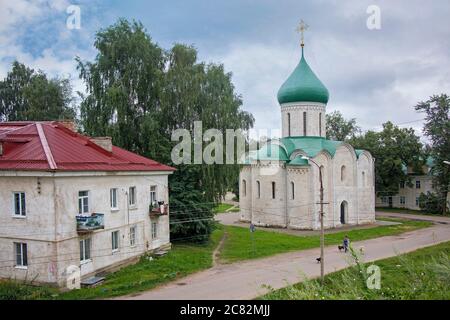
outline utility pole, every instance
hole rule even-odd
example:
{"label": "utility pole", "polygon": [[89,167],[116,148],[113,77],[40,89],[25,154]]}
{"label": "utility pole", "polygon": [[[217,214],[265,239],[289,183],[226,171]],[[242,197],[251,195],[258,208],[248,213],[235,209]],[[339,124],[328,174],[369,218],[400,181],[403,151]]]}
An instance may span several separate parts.
{"label": "utility pole", "polygon": [[321,278],[322,286],[324,283],[324,222],[323,224],[324,216],[323,206],[324,202],[324,193],[322,175],[322,171],[320,166],[319,165],[319,169],[320,189],[320,215],[321,233],[320,244],[321,250],[321,254],[320,259],[321,257],[320,263],[321,261]]}
{"label": "utility pole", "polygon": [[324,202],[324,193],[323,182],[322,171],[321,166],[316,163],[315,161],[308,157],[304,156],[300,157],[311,162],[317,166],[319,170],[320,192],[320,210],[319,214],[320,218],[320,225],[321,229],[320,236],[320,262],[321,274],[321,278],[322,286],[324,283],[324,267],[325,263],[324,258],[324,221],[323,223],[324,217],[324,212],[323,208]]}

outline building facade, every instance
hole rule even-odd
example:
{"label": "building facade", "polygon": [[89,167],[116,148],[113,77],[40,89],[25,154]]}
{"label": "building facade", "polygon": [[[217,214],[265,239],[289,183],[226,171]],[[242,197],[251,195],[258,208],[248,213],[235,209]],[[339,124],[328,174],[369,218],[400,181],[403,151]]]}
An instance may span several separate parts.
{"label": "building facade", "polygon": [[422,169],[422,173],[419,174],[415,172],[412,167],[404,167],[404,172],[408,174],[410,180],[402,182],[399,186],[399,191],[397,195],[376,197],[376,207],[397,208],[401,208],[415,210],[420,210],[420,194],[424,194],[436,192],[433,187],[431,171],[433,164],[433,159],[429,157]]}
{"label": "building facade", "polygon": [[362,224],[375,222],[374,160],[368,151],[355,149],[346,142],[326,140],[326,107],[330,93],[310,68],[304,57],[302,44],[302,54],[300,62],[278,92],[278,101],[281,107],[282,131],[282,138],[269,140],[259,151],[249,153],[247,161],[240,172],[240,198],[241,220],[250,222],[258,226],[266,226],[299,229],[318,229],[320,225],[320,181],[319,170],[321,171],[324,193],[324,228],[334,228],[349,224]]}
{"label": "building facade", "polygon": [[76,133],[59,122],[20,122],[16,123],[0,123],[0,201],[2,209],[0,213],[0,277],[34,281],[62,286],[66,285],[68,269],[78,267],[82,278],[87,278],[100,272],[110,270],[133,261],[149,251],[170,247],[168,204],[168,176],[175,169],[113,146],[109,138],[89,138]]}

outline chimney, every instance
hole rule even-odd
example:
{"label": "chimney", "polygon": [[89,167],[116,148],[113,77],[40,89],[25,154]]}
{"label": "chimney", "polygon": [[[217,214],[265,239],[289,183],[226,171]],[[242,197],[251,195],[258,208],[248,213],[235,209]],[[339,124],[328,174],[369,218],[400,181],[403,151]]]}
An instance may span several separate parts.
{"label": "chimney", "polygon": [[74,132],[77,132],[77,126],[74,120],[61,120],[57,122],[61,123],[60,124]]}
{"label": "chimney", "polygon": [[89,140],[99,146],[105,150],[109,152],[112,152],[112,141],[111,137],[93,137]]}

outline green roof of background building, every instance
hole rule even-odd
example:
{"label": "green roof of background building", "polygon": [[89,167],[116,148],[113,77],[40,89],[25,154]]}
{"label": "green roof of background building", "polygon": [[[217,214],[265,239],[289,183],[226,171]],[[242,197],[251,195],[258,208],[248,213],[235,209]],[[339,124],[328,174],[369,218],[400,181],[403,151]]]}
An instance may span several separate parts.
{"label": "green roof of background building", "polygon": [[329,97],[329,93],[327,89],[324,85],[314,73],[309,66],[304,57],[302,47],[302,55],[299,63],[292,73],[279,89],[277,97],[280,104],[294,102],[317,102],[327,104]]}

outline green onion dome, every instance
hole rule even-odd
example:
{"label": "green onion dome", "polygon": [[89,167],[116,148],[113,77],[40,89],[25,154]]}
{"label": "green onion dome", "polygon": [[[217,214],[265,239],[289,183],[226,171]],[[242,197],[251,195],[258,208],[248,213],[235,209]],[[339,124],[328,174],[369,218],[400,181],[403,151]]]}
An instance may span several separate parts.
{"label": "green onion dome", "polygon": [[303,55],[303,46],[302,48],[302,55],[299,63],[292,73],[278,91],[278,102],[281,104],[295,102],[317,102],[327,104],[329,97],[329,93],[327,89],[310,68]]}

